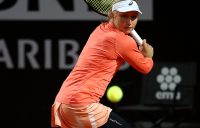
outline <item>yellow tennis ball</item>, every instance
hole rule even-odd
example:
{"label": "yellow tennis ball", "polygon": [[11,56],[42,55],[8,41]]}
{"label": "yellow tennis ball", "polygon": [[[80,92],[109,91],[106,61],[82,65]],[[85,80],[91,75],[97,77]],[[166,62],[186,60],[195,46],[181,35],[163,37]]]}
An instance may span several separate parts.
{"label": "yellow tennis ball", "polygon": [[119,102],[119,100],[120,102],[123,96],[123,92],[121,88],[119,86],[115,85],[110,87],[109,87],[107,91],[107,94],[106,95],[109,101],[115,103]]}

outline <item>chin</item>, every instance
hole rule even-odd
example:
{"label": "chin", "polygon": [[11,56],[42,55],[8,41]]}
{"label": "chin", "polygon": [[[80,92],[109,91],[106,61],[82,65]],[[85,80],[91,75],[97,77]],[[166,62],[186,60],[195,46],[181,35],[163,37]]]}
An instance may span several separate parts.
{"label": "chin", "polygon": [[131,30],[123,32],[128,35],[129,34],[131,33]]}

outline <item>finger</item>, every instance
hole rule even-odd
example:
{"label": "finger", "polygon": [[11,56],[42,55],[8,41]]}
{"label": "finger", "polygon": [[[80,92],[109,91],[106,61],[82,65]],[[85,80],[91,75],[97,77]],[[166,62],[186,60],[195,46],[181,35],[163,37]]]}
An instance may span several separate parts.
{"label": "finger", "polygon": [[146,43],[146,39],[143,39],[143,43]]}

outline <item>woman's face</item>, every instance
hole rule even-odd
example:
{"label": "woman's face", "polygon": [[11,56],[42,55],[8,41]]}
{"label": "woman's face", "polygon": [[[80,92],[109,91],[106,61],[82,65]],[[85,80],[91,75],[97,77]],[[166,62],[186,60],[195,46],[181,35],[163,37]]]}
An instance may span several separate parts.
{"label": "woman's face", "polygon": [[125,33],[125,34],[129,34],[135,27],[137,23],[138,19],[138,12],[134,11],[130,11],[132,12],[113,12],[113,16],[112,18],[114,19],[112,19],[115,26],[117,28],[121,31]]}

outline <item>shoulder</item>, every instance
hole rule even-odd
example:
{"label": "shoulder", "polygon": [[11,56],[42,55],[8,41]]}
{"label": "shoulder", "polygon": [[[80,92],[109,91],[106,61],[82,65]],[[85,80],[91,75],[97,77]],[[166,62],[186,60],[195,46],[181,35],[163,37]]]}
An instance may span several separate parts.
{"label": "shoulder", "polygon": [[116,46],[121,49],[125,49],[123,50],[128,49],[137,49],[138,47],[136,41],[133,39],[134,38],[128,35],[123,34],[119,34],[116,39]]}

